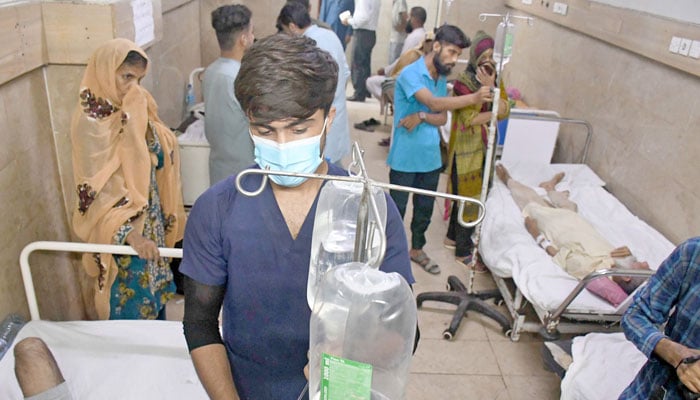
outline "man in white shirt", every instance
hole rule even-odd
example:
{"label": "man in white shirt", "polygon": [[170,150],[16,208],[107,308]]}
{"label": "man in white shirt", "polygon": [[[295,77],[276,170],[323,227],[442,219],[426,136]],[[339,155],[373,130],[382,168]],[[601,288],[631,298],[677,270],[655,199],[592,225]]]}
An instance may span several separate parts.
{"label": "man in white shirt", "polygon": [[315,40],[317,47],[328,52],[338,65],[338,81],[332,105],[335,109],[335,117],[328,130],[323,155],[330,161],[342,167],[341,162],[342,158],[350,152],[349,126],[345,95],[346,82],[350,74],[346,59],[344,50],[340,41],[333,31],[321,28],[312,23],[308,10],[298,4],[288,2],[281,10],[277,20],[278,25],[285,33],[293,35],[303,35]]}
{"label": "man in white shirt", "polygon": [[342,20],[343,24],[352,26],[353,30],[353,43],[351,73],[351,77],[354,89],[354,95],[346,100],[363,102],[370,94],[367,90],[365,83],[371,72],[371,56],[372,50],[376,42],[376,32],[381,4],[381,0],[356,0],[355,5],[355,11],[353,15]]}
{"label": "man in white shirt", "polygon": [[408,32],[408,26],[407,24],[408,20],[406,0],[393,0],[392,13],[392,30],[390,35],[389,52],[388,63],[393,63],[402,53],[402,48]]}
{"label": "man in white shirt", "polygon": [[[413,7],[410,11],[410,18],[407,26],[411,26],[411,32],[406,38],[401,49],[400,56],[420,46],[426,38],[426,33],[424,26],[427,16],[426,10],[422,7]],[[383,82],[389,77],[395,77],[395,71],[398,61],[398,58],[383,68],[379,69],[376,75],[370,76],[366,82],[366,87],[369,93],[381,101],[381,87]]]}

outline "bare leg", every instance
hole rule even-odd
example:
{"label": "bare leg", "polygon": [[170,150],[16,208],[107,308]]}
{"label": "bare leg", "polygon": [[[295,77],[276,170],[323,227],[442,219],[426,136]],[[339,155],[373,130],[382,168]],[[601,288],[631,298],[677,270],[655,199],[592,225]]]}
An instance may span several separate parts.
{"label": "bare leg", "polygon": [[512,197],[521,211],[528,203],[534,202],[547,207],[551,207],[535,190],[513,179],[509,174],[506,168],[501,163],[495,166],[496,173],[500,180],[505,183],[511,192]]}
{"label": "bare leg", "polygon": [[555,186],[563,179],[565,175],[564,172],[562,172],[555,174],[550,180],[540,183],[539,186],[549,192],[549,191],[553,191],[555,190]]}
{"label": "bare leg", "polygon": [[51,352],[45,343],[41,339],[34,337],[30,337],[22,340],[16,344],[14,349],[15,363],[15,374],[24,396],[29,397],[43,392],[61,384],[64,380],[60,370]]}
{"label": "bare leg", "polygon": [[567,209],[572,211],[577,212],[577,204],[569,199],[569,191],[552,191],[547,191],[548,198],[552,201],[553,205],[557,208]]}

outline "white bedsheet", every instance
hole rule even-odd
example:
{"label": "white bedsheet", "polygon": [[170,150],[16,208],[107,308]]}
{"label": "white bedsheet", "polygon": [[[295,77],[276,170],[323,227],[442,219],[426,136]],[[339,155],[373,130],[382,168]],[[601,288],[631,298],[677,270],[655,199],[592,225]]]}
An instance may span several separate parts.
{"label": "white bedsheet", "polygon": [[[14,343],[25,337],[37,336],[42,338],[50,347],[73,394],[75,399],[208,399],[194,369],[184,339],[181,321],[125,321],[75,321],[65,322],[31,321],[21,329]],[[0,362],[0,399],[23,399],[14,374],[14,356],[11,348]]]}
{"label": "white bedsheet", "polygon": [[[578,280],[566,273],[539,247],[525,229],[521,213],[504,184],[496,178],[493,187],[489,193],[486,204],[486,214],[483,222],[479,249],[482,257],[493,274],[503,278],[512,278],[527,299],[541,308],[551,310],[555,309],[578,284]],[[528,165],[521,164],[507,166],[513,178],[532,187],[537,187],[538,183],[549,179],[556,173],[562,171],[566,173],[564,180],[557,186],[557,190],[570,190],[570,199],[578,204],[580,214],[586,219],[614,246],[628,246],[637,259],[648,262],[653,270],[670,254],[674,247],[666,238],[635,216],[621,203],[603,188],[604,183],[587,165],[577,164]],[[620,312],[626,309],[627,302],[623,302],[617,309],[605,301],[584,290],[569,307],[570,311],[584,312],[599,311],[607,313]]]}
{"label": "white bedsheet", "polygon": [[561,400],[601,400],[616,399],[634,378],[646,361],[646,357],[630,342],[624,338],[624,333],[591,333],[581,337],[574,338],[572,348],[573,363],[569,367],[564,378],[561,383]]}

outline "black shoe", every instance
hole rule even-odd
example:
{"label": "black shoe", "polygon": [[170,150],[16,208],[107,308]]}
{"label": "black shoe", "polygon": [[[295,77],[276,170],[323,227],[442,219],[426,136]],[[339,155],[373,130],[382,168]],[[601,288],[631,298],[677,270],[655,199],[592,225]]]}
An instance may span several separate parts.
{"label": "black shoe", "polygon": [[364,102],[365,100],[365,96],[355,94],[352,96],[347,98],[347,101],[360,102]]}
{"label": "black shoe", "polygon": [[354,124],[354,128],[365,131],[370,132],[374,132],[374,129],[370,126],[366,124],[364,123],[366,122],[359,122],[361,123],[356,123]]}

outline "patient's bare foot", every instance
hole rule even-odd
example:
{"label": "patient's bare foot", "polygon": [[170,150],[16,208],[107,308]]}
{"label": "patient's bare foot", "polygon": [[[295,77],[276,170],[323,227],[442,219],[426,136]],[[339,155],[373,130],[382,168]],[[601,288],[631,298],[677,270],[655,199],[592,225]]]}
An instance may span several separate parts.
{"label": "patient's bare foot", "polygon": [[543,188],[548,191],[554,191],[557,184],[564,178],[565,174],[564,172],[560,172],[556,174],[555,174],[553,178],[547,181],[543,182],[538,185],[542,188]]}
{"label": "patient's bare foot", "polygon": [[501,181],[505,184],[507,184],[507,183],[510,178],[509,172],[507,170],[502,164],[498,164],[495,168],[496,174]]}

